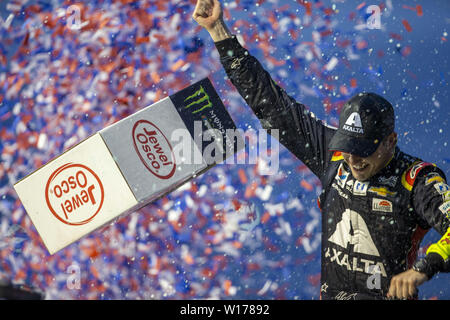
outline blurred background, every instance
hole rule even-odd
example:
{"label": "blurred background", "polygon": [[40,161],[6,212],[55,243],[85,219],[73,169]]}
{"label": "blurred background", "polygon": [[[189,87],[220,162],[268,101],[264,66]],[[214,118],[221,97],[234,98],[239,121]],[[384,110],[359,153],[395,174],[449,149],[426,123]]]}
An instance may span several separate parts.
{"label": "blurred background", "polygon": [[[321,217],[315,201],[321,190],[320,182],[304,165],[281,146],[279,171],[263,177],[257,169],[267,164],[261,159],[256,164],[218,165],[160,200],[101,229],[50,257],[12,187],[14,183],[91,134],[205,77],[210,78],[238,127],[244,130],[261,128],[259,122],[226,77],[211,39],[191,18],[195,0],[152,1],[112,0],[99,1],[16,0],[0,2],[0,276],[1,282],[38,290],[47,299],[319,299]],[[395,107],[400,146],[403,151],[439,165],[450,177],[449,128],[449,44],[450,2],[443,0],[418,1],[408,0],[364,1],[237,0],[223,2],[227,24],[251,53],[259,59],[277,82],[299,101],[303,102],[320,118],[335,126],[341,105],[356,92],[375,91],[387,98]],[[450,299],[449,274],[439,274],[420,288],[420,299]],[[418,256],[423,256],[428,246],[441,237],[432,229],[423,240]],[[368,9],[371,4],[380,7],[379,21]]]}

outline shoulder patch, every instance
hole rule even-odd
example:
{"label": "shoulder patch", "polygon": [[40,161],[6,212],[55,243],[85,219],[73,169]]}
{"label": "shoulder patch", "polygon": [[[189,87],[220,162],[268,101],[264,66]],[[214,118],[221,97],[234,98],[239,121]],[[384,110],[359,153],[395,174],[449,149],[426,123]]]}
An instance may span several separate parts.
{"label": "shoulder patch", "polygon": [[435,166],[437,165],[431,163],[420,161],[415,161],[402,175],[401,181],[403,186],[409,191],[412,191],[413,186],[416,178],[417,178],[418,174],[424,167],[429,166]]}
{"label": "shoulder patch", "polygon": [[331,161],[338,161],[343,160],[342,152],[338,151],[335,151],[332,156]]}

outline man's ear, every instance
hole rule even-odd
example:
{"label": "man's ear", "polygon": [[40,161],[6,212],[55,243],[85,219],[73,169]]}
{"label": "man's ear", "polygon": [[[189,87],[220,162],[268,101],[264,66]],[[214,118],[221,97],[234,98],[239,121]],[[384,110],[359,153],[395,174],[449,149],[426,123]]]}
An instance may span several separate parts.
{"label": "man's ear", "polygon": [[393,132],[387,137],[386,142],[386,146],[390,149],[395,147],[397,143],[398,137],[396,132]]}

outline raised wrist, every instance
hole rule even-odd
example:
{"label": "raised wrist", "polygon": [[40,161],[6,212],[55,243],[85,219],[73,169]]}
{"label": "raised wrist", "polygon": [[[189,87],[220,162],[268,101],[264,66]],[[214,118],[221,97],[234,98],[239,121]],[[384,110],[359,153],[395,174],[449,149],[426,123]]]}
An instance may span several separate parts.
{"label": "raised wrist", "polygon": [[209,33],[214,42],[218,42],[232,37],[232,34],[222,19],[220,19],[214,25],[214,26],[207,30]]}

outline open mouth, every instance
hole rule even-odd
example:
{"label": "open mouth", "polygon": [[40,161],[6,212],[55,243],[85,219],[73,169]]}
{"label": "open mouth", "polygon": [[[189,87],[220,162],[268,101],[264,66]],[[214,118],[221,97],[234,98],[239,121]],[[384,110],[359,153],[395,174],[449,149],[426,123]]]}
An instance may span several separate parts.
{"label": "open mouth", "polygon": [[366,164],[361,164],[363,165],[359,165],[357,166],[353,165],[352,167],[354,170],[354,171],[358,172],[362,172],[370,165]]}

